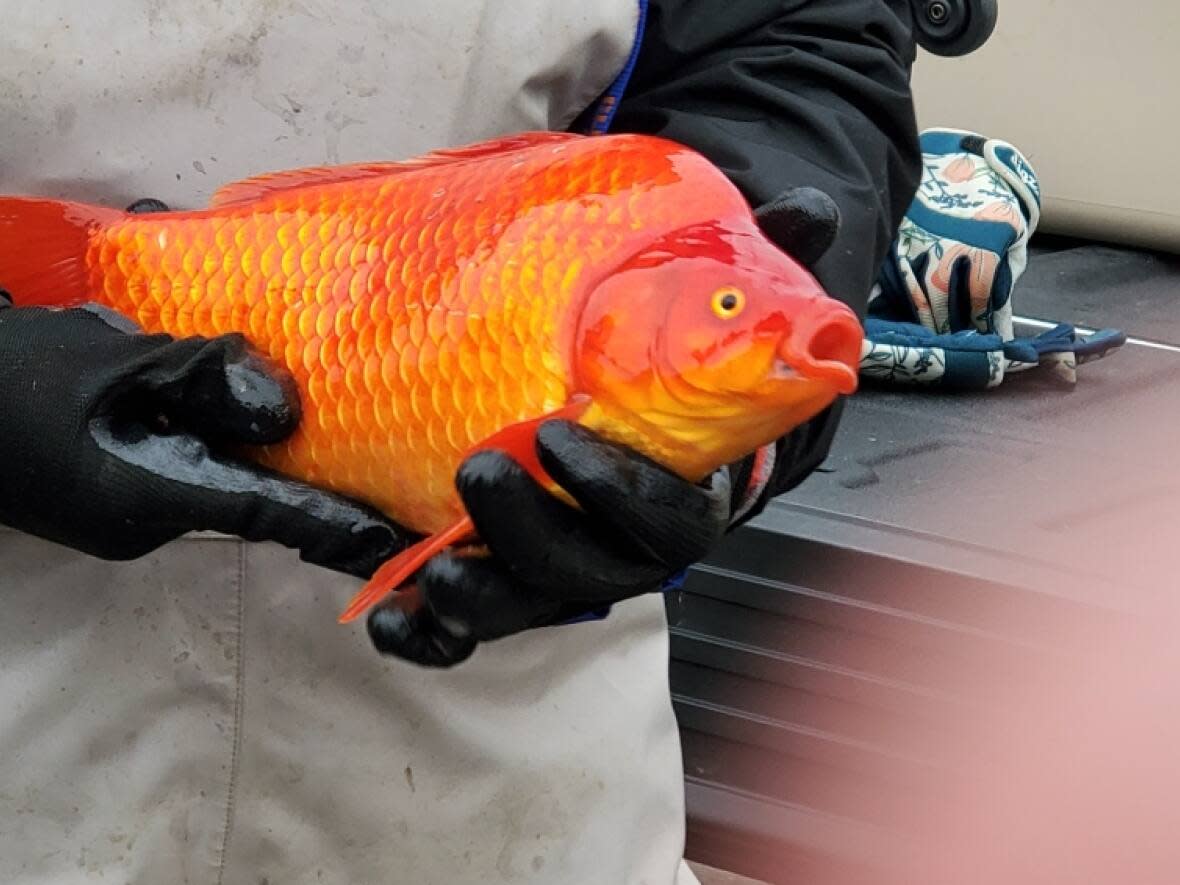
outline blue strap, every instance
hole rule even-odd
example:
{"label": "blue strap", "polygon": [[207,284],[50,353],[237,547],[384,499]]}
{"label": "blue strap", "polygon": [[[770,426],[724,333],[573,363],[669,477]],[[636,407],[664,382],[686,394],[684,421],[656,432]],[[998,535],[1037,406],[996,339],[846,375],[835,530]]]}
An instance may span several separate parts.
{"label": "blue strap", "polygon": [[593,135],[605,134],[609,129],[617,112],[619,102],[629,83],[638,60],[646,25],[649,4],[648,0],[638,0],[638,16],[634,41],[628,58],[623,68],[607,90],[589,109],[582,114],[572,128]]}

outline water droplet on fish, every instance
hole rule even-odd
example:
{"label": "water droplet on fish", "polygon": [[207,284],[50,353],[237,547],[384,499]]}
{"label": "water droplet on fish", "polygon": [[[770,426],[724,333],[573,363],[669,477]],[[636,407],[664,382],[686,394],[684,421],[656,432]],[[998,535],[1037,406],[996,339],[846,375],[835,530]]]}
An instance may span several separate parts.
{"label": "water droplet on fish", "polygon": [[432,197],[437,199],[445,195],[446,191],[445,188],[439,188],[432,193]]}

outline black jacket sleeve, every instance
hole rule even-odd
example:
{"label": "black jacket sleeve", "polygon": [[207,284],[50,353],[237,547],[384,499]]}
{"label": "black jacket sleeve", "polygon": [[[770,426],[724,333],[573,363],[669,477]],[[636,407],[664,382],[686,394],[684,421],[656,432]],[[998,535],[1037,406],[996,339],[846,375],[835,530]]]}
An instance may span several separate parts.
{"label": "black jacket sleeve", "polygon": [[[637,64],[610,128],[664,136],[699,150],[725,171],[754,206],[764,204],[792,186],[813,186],[826,192],[838,203],[843,223],[834,245],[812,269],[830,294],[853,307],[862,318],[879,267],[917,187],[920,170],[918,135],[910,86],[910,70],[916,54],[909,0],[652,0]],[[839,404],[779,443],[775,474],[766,498],[798,485],[826,456],[840,411]]]}

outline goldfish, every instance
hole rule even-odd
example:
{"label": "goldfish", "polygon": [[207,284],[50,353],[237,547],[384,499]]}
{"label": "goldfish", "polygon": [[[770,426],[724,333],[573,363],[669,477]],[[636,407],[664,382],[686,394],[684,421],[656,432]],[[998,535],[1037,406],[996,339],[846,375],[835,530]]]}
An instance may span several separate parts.
{"label": "goldfish", "polygon": [[853,311],[826,293],[812,273],[768,239],[743,195],[721,170],[692,148],[655,136],[526,132],[402,159],[270,172],[224,185],[203,208],[135,214],[108,207],[27,196],[0,197],[0,282],[20,306],[101,304],[149,331],[180,337],[238,333],[293,378],[304,416],[291,438],[245,453],[259,464],[367,503],[423,539],[380,567],[339,617],[347,622],[403,586],[429,557],[443,548],[478,542],[453,482],[462,459],[483,448],[505,450],[557,495],[534,452],[535,431],[548,418],[564,417],[637,451],[693,483],[777,439],[856,388],[862,328]]}

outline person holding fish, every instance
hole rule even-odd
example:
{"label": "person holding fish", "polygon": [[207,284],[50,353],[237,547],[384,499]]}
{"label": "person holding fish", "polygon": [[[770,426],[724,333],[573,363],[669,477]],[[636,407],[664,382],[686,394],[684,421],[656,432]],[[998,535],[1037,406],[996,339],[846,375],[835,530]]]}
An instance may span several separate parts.
{"label": "person holding fish", "polygon": [[[877,270],[918,181],[918,142],[908,81],[914,50],[909,4],[890,0],[711,4],[701,0],[600,0],[571,8],[526,0],[386,6],[286,0],[213,6],[117,0],[84,10],[56,3],[3,5],[10,44],[0,68],[0,266],[0,410],[0,551],[6,612],[0,623],[0,815],[0,879],[32,883],[107,879],[132,882],[685,883],[683,777],[668,688],[666,623],[661,593],[725,535],[804,479],[825,456],[844,395],[854,389],[864,307]],[[365,614],[365,632],[338,625]]]}

